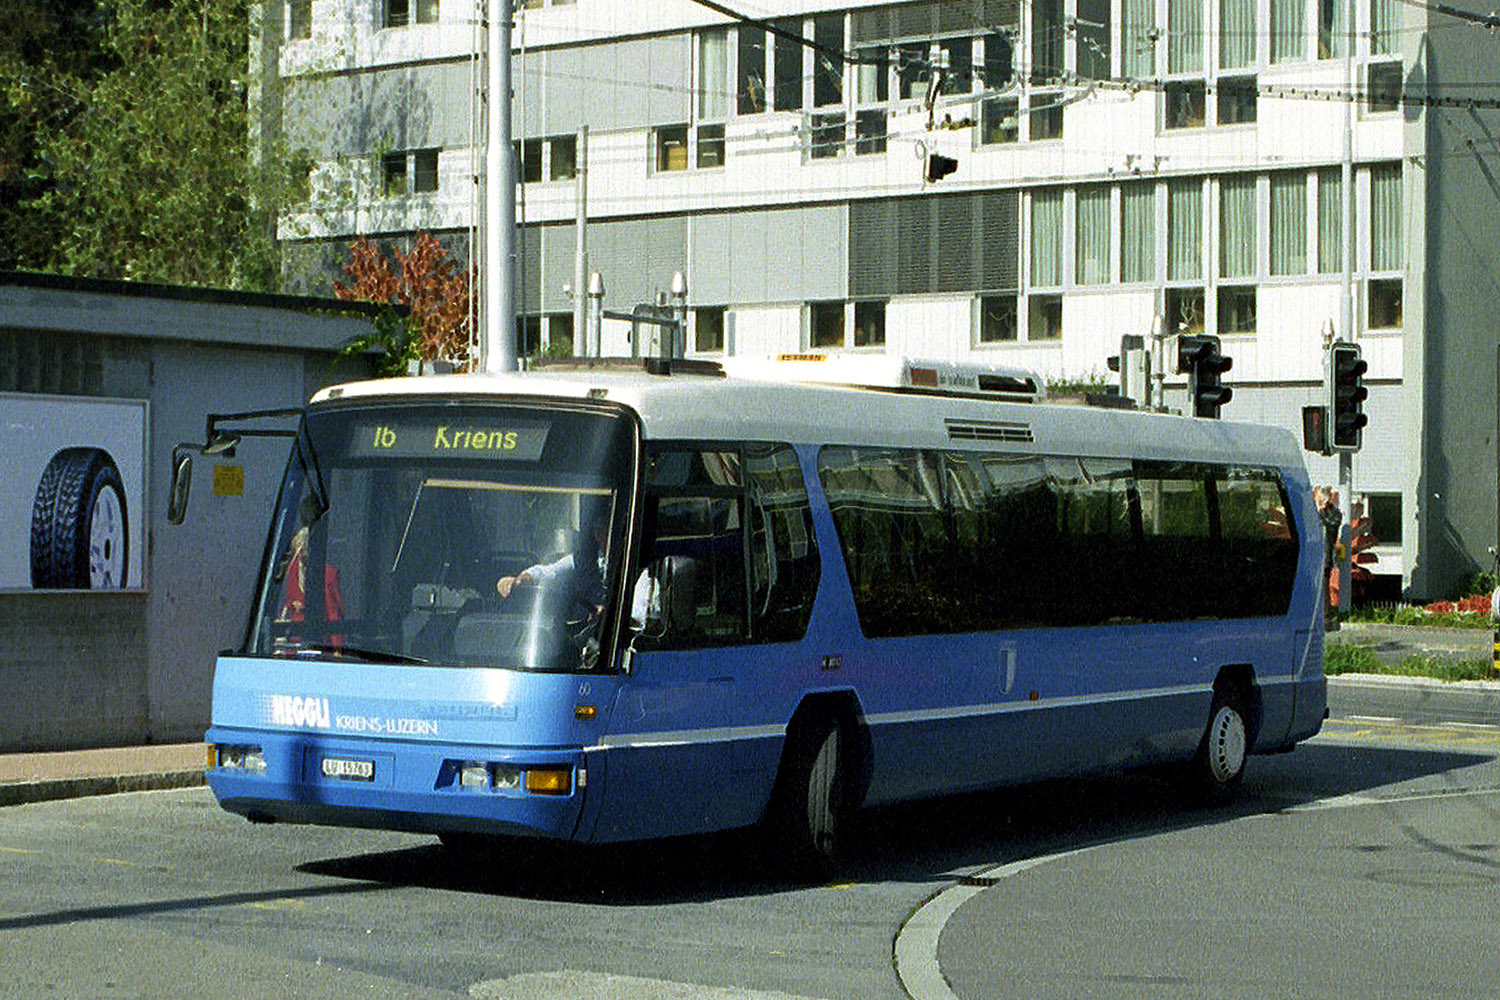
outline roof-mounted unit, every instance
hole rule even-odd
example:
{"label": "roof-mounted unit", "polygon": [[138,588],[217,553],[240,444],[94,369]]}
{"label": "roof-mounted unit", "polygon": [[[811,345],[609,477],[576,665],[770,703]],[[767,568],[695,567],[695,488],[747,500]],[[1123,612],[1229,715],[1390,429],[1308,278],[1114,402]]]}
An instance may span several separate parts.
{"label": "roof-mounted unit", "polygon": [[726,373],[732,377],[761,380],[840,385],[889,391],[902,391],[1023,402],[1038,402],[1046,399],[1045,383],[1036,373],[1021,368],[966,362],[923,360],[873,354],[813,353],[727,358],[723,363]]}

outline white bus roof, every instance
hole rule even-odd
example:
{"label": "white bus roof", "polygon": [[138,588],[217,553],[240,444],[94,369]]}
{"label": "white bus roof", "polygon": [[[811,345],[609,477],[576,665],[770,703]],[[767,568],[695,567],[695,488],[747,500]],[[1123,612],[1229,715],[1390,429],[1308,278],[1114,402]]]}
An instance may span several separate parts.
{"label": "white bus roof", "polygon": [[844,385],[729,375],[716,363],[673,361],[670,374],[653,374],[644,363],[578,359],[577,363],[547,366],[530,372],[407,377],[346,384],[319,391],[312,403],[358,398],[461,397],[474,400],[522,397],[610,401],[628,407],[639,416],[647,439],[751,440],[999,451],[1026,454],[1192,461],[1224,461],[1303,468],[1302,450],[1290,431],[1261,425],[1118,409],[1009,401],[965,393],[905,391],[900,386]]}

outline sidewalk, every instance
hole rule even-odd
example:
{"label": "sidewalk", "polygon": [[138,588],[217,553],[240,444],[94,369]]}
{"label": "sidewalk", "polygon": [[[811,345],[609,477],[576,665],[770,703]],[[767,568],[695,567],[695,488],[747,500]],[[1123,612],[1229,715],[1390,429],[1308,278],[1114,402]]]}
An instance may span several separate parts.
{"label": "sidewalk", "polygon": [[185,787],[203,784],[206,753],[203,743],[81,750],[46,753],[0,754],[0,807],[39,801],[122,792]]}

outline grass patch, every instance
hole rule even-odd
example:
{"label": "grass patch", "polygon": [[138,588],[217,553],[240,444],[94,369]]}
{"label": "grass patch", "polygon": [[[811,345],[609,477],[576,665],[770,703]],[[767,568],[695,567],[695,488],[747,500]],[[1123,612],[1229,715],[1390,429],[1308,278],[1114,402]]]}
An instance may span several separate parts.
{"label": "grass patch", "polygon": [[1353,623],[1359,623],[1481,629],[1495,629],[1495,624],[1487,614],[1451,611],[1443,612],[1428,611],[1419,606],[1397,604],[1393,605],[1375,605],[1353,609],[1344,620]]}
{"label": "grass patch", "polygon": [[1500,680],[1500,672],[1495,671],[1491,662],[1482,660],[1454,661],[1428,656],[1409,656],[1394,664],[1384,662],[1369,648],[1350,643],[1327,643],[1324,652],[1324,673],[1331,676],[1348,673],[1359,673],[1414,677],[1423,677],[1447,681],[1484,680]]}

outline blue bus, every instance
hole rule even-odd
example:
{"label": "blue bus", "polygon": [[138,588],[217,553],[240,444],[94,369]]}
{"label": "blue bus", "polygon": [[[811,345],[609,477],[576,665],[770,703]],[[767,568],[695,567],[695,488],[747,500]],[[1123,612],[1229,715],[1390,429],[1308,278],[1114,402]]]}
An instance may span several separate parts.
{"label": "blue bus", "polygon": [[207,779],[222,808],[254,820],[433,832],[448,841],[492,833],[602,844],[768,824],[796,860],[826,864],[857,807],[1087,772],[1175,762],[1184,781],[1216,798],[1236,789],[1248,755],[1283,751],[1319,732],[1327,700],[1322,665],[1322,534],[1298,444],[1288,432],[1234,422],[1052,403],[1032,376],[983,366],[809,356],[753,363],[579,361],[512,375],[454,375],[365,382],[323,390],[306,408],[296,429],[243,641],[217,659]]}

